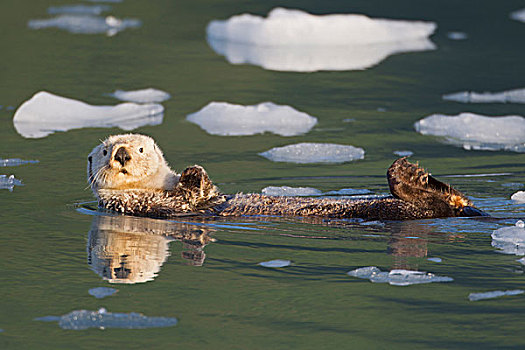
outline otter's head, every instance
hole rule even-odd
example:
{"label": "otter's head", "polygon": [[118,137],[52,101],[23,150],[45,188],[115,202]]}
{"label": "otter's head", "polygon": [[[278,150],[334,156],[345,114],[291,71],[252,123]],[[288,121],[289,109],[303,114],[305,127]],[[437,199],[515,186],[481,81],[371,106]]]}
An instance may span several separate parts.
{"label": "otter's head", "polygon": [[135,134],[112,135],[92,150],[88,157],[87,172],[88,181],[96,196],[98,190],[105,189],[121,190],[128,189],[169,189],[178,179],[177,175],[171,171],[165,160],[161,151],[152,138],[144,135]]}

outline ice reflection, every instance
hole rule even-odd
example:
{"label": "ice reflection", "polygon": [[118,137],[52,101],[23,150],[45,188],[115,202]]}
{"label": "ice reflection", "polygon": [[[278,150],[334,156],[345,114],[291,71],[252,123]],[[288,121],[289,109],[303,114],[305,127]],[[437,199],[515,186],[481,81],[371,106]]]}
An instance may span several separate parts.
{"label": "ice reflection", "polygon": [[171,241],[177,240],[183,243],[182,257],[189,265],[202,266],[206,256],[203,249],[207,244],[215,240],[209,236],[212,230],[207,227],[201,226],[195,224],[126,216],[95,216],[88,234],[88,243],[87,247],[88,263],[92,269],[105,280],[111,283],[119,283],[130,284],[147,282],[155,278],[170,254],[168,246]]}
{"label": "ice reflection", "polygon": [[208,42],[211,48],[218,54],[224,56],[232,64],[252,64],[268,70],[281,71],[307,72],[324,71],[363,70],[378,64],[389,56],[401,53],[433,50],[437,47],[427,38],[396,42],[377,43],[365,45],[329,46],[262,46],[238,43],[208,37]]}

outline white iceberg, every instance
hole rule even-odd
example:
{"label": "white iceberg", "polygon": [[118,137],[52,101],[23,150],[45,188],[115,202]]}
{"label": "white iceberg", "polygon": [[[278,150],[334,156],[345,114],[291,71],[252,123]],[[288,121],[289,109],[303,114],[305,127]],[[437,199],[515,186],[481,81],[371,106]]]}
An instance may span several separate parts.
{"label": "white iceberg", "polygon": [[525,22],[525,8],[523,8],[523,9],[515,11],[510,14],[510,18],[518,21]]}
{"label": "white iceberg", "polygon": [[170,94],[161,90],[156,89],[152,88],[143,89],[130,91],[117,90],[109,95],[113,97],[123,101],[133,102],[140,103],[157,103],[165,101],[171,98]]}
{"label": "white iceberg", "polygon": [[59,328],[70,330],[82,330],[92,328],[97,328],[101,329],[114,328],[136,329],[169,327],[177,324],[177,319],[169,317],[151,317],[145,316],[139,313],[114,313],[108,312],[103,307],[97,311],[81,310],[76,310],[62,316],[48,316],[37,318],[34,320],[47,322],[58,321]]}
{"label": "white iceberg", "polygon": [[235,136],[261,134],[265,132],[269,132],[283,136],[293,136],[307,133],[317,122],[317,118],[311,116],[286,105],[279,105],[269,102],[249,106],[237,105],[224,102],[211,102],[200,110],[187,116],[187,120],[198,125],[207,132],[213,135],[230,136]]}
{"label": "white iceberg", "polygon": [[28,27],[32,29],[58,28],[76,34],[100,34],[105,33],[109,36],[112,36],[119,32],[128,28],[135,28],[141,26],[141,21],[137,19],[119,19],[112,16],[105,17],[88,15],[75,15],[66,14],[47,19],[36,19],[28,21]]}
{"label": "white iceberg", "polygon": [[398,151],[394,151],[393,154],[398,156],[401,157],[409,157],[413,155],[413,152],[408,150],[400,150]]}
{"label": "white iceberg", "polygon": [[99,287],[95,288],[89,289],[88,293],[98,299],[106,297],[115,294],[118,290],[114,288],[104,287]]}
{"label": "white iceberg", "polygon": [[225,56],[230,63],[237,64],[247,63],[257,65],[269,70],[308,72],[323,70],[358,70],[365,69],[377,64],[390,55],[405,52],[432,50],[436,46],[427,38],[436,30],[436,24],[431,22],[378,19],[373,19],[364,15],[350,14],[314,15],[298,10],[276,8],[269,12],[267,18],[246,14],[234,16],[227,20],[212,20],[206,28],[209,45],[219,54]]}
{"label": "white iceberg", "polygon": [[332,196],[334,195],[337,196],[348,196],[363,195],[371,193],[371,191],[367,189],[360,189],[346,188],[342,188],[344,189],[329,191],[322,194]]}
{"label": "white iceberg", "polygon": [[4,159],[0,158],[0,167],[5,167],[18,166],[26,164],[35,164],[40,162],[37,160],[23,160],[18,158]]}
{"label": "white iceberg", "polygon": [[511,200],[521,203],[525,203],[525,191],[518,191],[511,196]]}
{"label": "white iceberg", "polygon": [[286,267],[291,265],[291,261],[289,260],[275,259],[277,260],[273,260],[259,263],[258,265],[269,268],[279,268]]}
{"label": "white iceberg", "polygon": [[15,113],[13,120],[14,126],[18,133],[27,138],[41,138],[55,132],[88,127],[118,127],[124,130],[131,130],[146,125],[157,125],[162,123],[164,109],[162,105],[156,104],[148,104],[140,105],[133,103],[124,103],[114,106],[93,106],[80,101],[55,95],[41,90],[30,99],[22,104]]}
{"label": "white iceberg", "polygon": [[452,40],[465,40],[469,37],[468,36],[466,33],[462,32],[448,32],[446,37]]}
{"label": "white iceberg", "polygon": [[434,258],[427,258],[428,261],[436,262],[437,263],[441,263],[442,261],[442,259],[437,257],[432,257]]}
{"label": "white iceberg", "polygon": [[525,257],[523,258],[516,260],[523,265],[525,265]]}
{"label": "white iceberg", "polygon": [[270,196],[319,196],[323,194],[320,190],[314,188],[308,187],[296,187],[282,186],[278,187],[274,186],[269,186],[262,189],[262,194]]}
{"label": "white iceberg", "polygon": [[442,276],[437,276],[431,273],[400,269],[395,269],[385,273],[375,266],[369,266],[350,271],[346,274],[350,276],[369,280],[374,283],[388,283],[395,286],[404,286],[427,283],[438,282],[450,282],[454,280],[450,277]]}
{"label": "white iceberg", "polygon": [[519,295],[525,292],[522,290],[517,289],[517,290],[495,291],[479,293],[470,293],[468,297],[470,301],[477,301],[486,299],[490,299],[505,296]]}
{"label": "white iceberg", "polygon": [[464,91],[460,92],[443,95],[443,99],[446,100],[464,103],[521,103],[521,104],[525,103],[525,88],[516,89],[494,93],[488,92],[479,93],[477,92]]}
{"label": "white iceberg", "polygon": [[82,15],[99,15],[102,13],[111,9],[111,7],[107,5],[66,5],[62,6],[52,6],[48,8],[47,13],[53,15],[59,14]]}
{"label": "white iceberg", "polygon": [[456,116],[452,116],[437,114],[432,115],[418,121],[414,125],[416,131],[424,135],[445,136],[446,140],[454,144],[461,145],[468,150],[505,150],[517,152],[525,152],[525,119],[521,116],[498,116],[492,117],[474,114],[475,113],[462,113]]}
{"label": "white iceberg", "polygon": [[513,254],[519,256],[525,255],[525,224],[522,220],[518,220],[514,226],[501,228],[494,231],[491,236],[492,237],[492,241],[491,245],[496,248],[500,249],[501,252],[507,254]]}
{"label": "white iceberg", "polygon": [[6,176],[8,175],[0,175],[0,189],[7,189],[11,192],[12,192],[15,186],[23,186],[23,183],[19,180],[14,177],[14,175]]}
{"label": "white iceberg", "polygon": [[365,151],[361,148],[348,145],[333,144],[327,143],[300,143],[279,147],[273,148],[265,152],[258,154],[270,160],[277,162],[306,163],[342,163],[364,158]]}

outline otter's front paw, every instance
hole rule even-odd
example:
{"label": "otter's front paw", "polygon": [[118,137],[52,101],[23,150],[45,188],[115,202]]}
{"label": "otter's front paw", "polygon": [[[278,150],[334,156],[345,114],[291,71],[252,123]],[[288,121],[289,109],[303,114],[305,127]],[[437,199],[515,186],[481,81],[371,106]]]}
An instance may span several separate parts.
{"label": "otter's front paw", "polygon": [[213,185],[207,173],[203,167],[195,165],[185,169],[182,173],[179,182],[179,186],[189,190],[204,190],[212,187]]}

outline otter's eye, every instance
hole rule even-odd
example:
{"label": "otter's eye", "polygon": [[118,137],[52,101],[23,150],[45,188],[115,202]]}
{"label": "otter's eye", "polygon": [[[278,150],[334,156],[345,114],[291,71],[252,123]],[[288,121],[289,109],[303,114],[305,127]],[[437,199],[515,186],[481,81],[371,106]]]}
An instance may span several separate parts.
{"label": "otter's eye", "polygon": [[103,155],[106,156],[107,154],[107,150],[103,150]]}
{"label": "otter's eye", "polygon": [[141,148],[143,147],[139,148],[139,152],[142,153],[143,153],[143,148]]}
{"label": "otter's eye", "polygon": [[92,158],[90,155],[88,158],[89,163],[90,162],[92,162]]}

